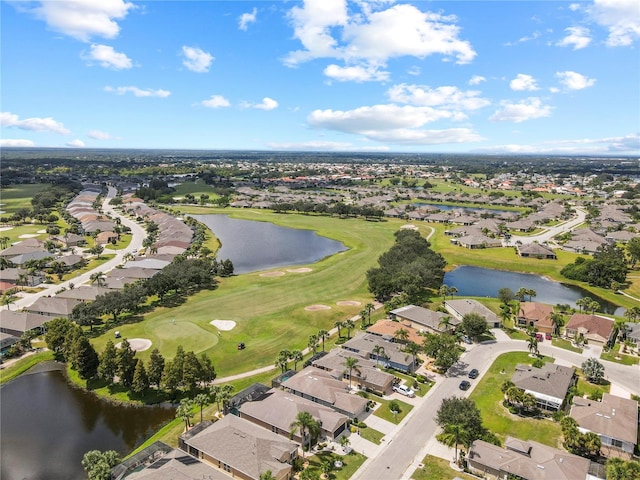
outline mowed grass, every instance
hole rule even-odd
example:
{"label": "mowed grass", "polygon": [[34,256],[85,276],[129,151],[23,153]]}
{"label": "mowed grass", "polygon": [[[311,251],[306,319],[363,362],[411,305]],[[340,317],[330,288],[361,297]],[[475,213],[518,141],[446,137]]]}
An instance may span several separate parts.
{"label": "mowed grass", "polygon": [[[148,338],[168,358],[173,357],[177,345],[210,356],[219,376],[225,376],[273,364],[280,350],[305,349],[309,335],[314,334],[320,329],[331,329],[337,320],[342,321],[359,313],[363,306],[337,306],[337,302],[343,300],[357,300],[363,305],[372,300],[367,290],[365,273],[394,242],[393,234],[404,222],[400,221],[370,222],[362,220],[288,214],[281,215],[268,212],[247,210],[237,211],[196,208],[197,213],[226,213],[238,218],[268,221],[287,227],[315,230],[321,235],[343,242],[350,250],[326,258],[312,265],[306,265],[313,270],[307,273],[287,273],[279,277],[264,277],[258,272],[222,279],[218,288],[212,291],[203,291],[191,297],[182,305],[172,308],[159,308],[144,317],[144,321],[115,327],[93,341],[99,353],[108,339],[113,339],[113,331],[119,330],[123,338]],[[214,319],[235,321],[237,326],[231,331],[223,331],[214,344],[218,329],[209,323]],[[330,310],[306,311],[305,306],[320,304],[330,306]],[[237,345],[240,341],[246,343],[246,349],[238,352]],[[148,359],[149,351],[139,353],[139,358]]]}
{"label": "mowed grass", "polygon": [[457,478],[470,479],[475,479],[477,477],[452,469],[450,465],[449,461],[428,454],[422,461],[423,467],[415,470],[411,477],[412,480],[453,480]]}
{"label": "mowed grass", "polygon": [[[554,447],[558,447],[561,437],[561,430],[559,424],[551,420],[541,419],[522,418],[512,414],[502,405],[503,395],[501,388],[505,380],[510,380],[518,363],[531,364],[533,359],[525,352],[512,352],[499,355],[470,396],[475,402],[480,410],[484,425],[502,440],[508,435],[523,440],[533,440]],[[546,362],[552,361],[550,357],[545,357]]]}
{"label": "mowed grass", "polygon": [[3,186],[0,190],[0,210],[6,212],[1,215],[9,215],[14,213],[21,208],[32,208],[31,200],[36,194],[46,190],[51,185],[45,184],[23,184],[19,185]]}

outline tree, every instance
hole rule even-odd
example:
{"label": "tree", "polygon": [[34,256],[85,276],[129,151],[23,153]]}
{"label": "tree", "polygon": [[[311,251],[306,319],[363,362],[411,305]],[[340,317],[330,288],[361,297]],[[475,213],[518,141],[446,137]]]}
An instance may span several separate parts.
{"label": "tree", "polygon": [[143,361],[137,361],[135,369],[131,386],[131,390],[135,393],[141,395],[149,388],[149,383],[148,376]]}
{"label": "tree", "polygon": [[416,343],[412,341],[409,341],[405,346],[404,351],[412,356],[412,360],[413,362],[414,368],[418,368],[417,367],[416,361],[418,353],[420,353],[422,349],[421,346]]}
{"label": "tree", "polygon": [[308,341],[308,347],[311,351],[313,355],[315,355],[317,351],[318,343],[318,339],[317,335],[310,335]]}
{"label": "tree", "polygon": [[498,290],[498,297],[503,304],[505,305],[509,305],[511,301],[513,301],[515,297],[515,295],[513,291],[509,288],[505,287]]}
{"label": "tree", "polygon": [[96,450],[92,450],[85,453],[81,462],[84,469],[87,473],[89,480],[111,480],[111,468],[117,465],[120,461],[118,453],[112,450],[103,452]]}
{"label": "tree", "polygon": [[520,287],[515,294],[515,298],[517,298],[520,302],[524,301],[527,295],[527,289],[523,287]]}
{"label": "tree", "polygon": [[488,332],[489,328],[485,317],[475,313],[469,313],[463,317],[461,326],[465,333],[472,338],[475,338],[479,336]]}
{"label": "tree", "polygon": [[308,444],[308,450],[310,447],[312,442],[319,434],[321,430],[319,422],[313,418],[313,417],[308,411],[299,411],[296,416],[296,418],[290,425],[290,438],[293,438],[296,432],[300,430],[301,440],[302,438],[303,458],[304,454],[305,444]]}
{"label": "tree", "polygon": [[[342,337],[341,333],[341,329],[345,326],[344,325],[342,321],[337,321],[334,323],[334,327],[337,328],[338,333],[338,337]],[[323,352],[324,350],[324,341],[323,343]]]}
{"label": "tree", "polygon": [[282,373],[286,372],[288,369],[288,363],[290,359],[291,355],[291,352],[287,350],[281,350],[275,362],[275,366],[280,367],[282,371]]}
{"label": "tree", "polygon": [[439,320],[438,326],[442,328],[444,332],[449,332],[452,326],[451,320],[450,316],[446,315],[446,316],[441,317],[440,322]]}
{"label": "tree", "polygon": [[203,419],[203,408],[208,405],[209,405],[210,401],[211,401],[210,396],[204,393],[200,393],[194,397],[194,403],[199,407],[200,411],[200,423],[202,423]]}
{"label": "tree", "polygon": [[317,335],[318,339],[322,342],[322,350],[324,353],[325,349],[325,340],[329,338],[329,332],[326,330],[322,329],[318,331]]}
{"label": "tree", "polygon": [[73,320],[80,326],[90,326],[90,331],[93,331],[93,326],[101,323],[101,319],[98,317],[98,313],[93,303],[81,302],[73,307],[70,317]]}
{"label": "tree", "polygon": [[486,433],[486,429],[483,427],[480,412],[473,400],[466,398],[461,398],[455,397],[444,398],[436,414],[436,422],[443,430],[448,425],[460,425],[467,433],[461,440],[467,449],[473,441],[477,439],[481,439]]}
{"label": "tree", "polygon": [[102,245],[96,244],[88,250],[92,255],[96,255],[96,258],[99,259],[101,258],[101,254],[104,252],[104,248]]}
{"label": "tree", "polygon": [[73,359],[80,378],[84,380],[88,380],[96,376],[98,371],[99,361],[98,355],[86,336],[80,335],[75,339],[73,346]]}
{"label": "tree", "polygon": [[637,461],[629,460],[628,461],[618,457],[610,457],[606,463],[606,476],[607,480],[637,480],[640,476],[640,465]]}
{"label": "tree", "polygon": [[349,340],[350,336],[350,332],[355,328],[355,324],[354,323],[351,319],[346,319],[348,320],[344,321],[343,326],[347,331],[347,337]]}
{"label": "tree", "polygon": [[560,314],[556,313],[552,313],[550,316],[551,324],[552,322],[553,331],[554,335],[559,336],[560,334],[560,330],[564,324],[564,317]]}
{"label": "tree", "polygon": [[191,425],[190,421],[193,416],[193,400],[187,398],[183,398],[180,402],[179,406],[176,410],[176,418],[181,418],[185,423],[185,431],[189,429]]}
{"label": "tree", "polygon": [[629,262],[631,267],[633,269],[640,260],[640,237],[634,237],[629,240],[626,245],[626,251],[629,258]]}
{"label": "tree", "polygon": [[54,352],[55,355],[64,359],[64,350],[65,342],[69,336],[70,333],[75,329],[80,329],[72,321],[66,318],[56,318],[47,323],[47,331],[45,335],[45,341],[49,349]]}
{"label": "tree", "polygon": [[591,357],[582,363],[581,368],[583,373],[589,382],[599,384],[604,377],[605,373],[604,367],[595,357]]}
{"label": "tree", "polygon": [[528,348],[531,353],[537,355],[539,352],[538,346],[538,342],[535,336],[530,336],[528,340]]}
{"label": "tree", "polygon": [[274,477],[271,470],[268,470],[260,474],[259,479],[260,480],[276,480],[276,477]]}
{"label": "tree", "polygon": [[218,412],[220,412],[225,409],[226,404],[231,397],[231,393],[233,392],[233,386],[228,384],[224,385],[213,385],[210,389],[210,393],[211,401],[216,403]]}
{"label": "tree", "polygon": [[370,303],[368,303],[364,305],[364,311],[366,311],[367,315],[367,325],[370,325],[371,323],[371,315],[375,309],[375,308],[374,304]]}
{"label": "tree", "polygon": [[294,363],[294,370],[297,370],[297,364],[303,360],[303,355],[301,351],[299,350],[293,350],[290,357],[291,359]]}
{"label": "tree", "polygon": [[579,307],[579,311],[582,311],[583,307],[584,308],[586,312],[586,307],[594,300],[590,297],[583,297],[575,301],[575,304]]}
{"label": "tree", "polygon": [[455,448],[454,457],[454,463],[457,463],[458,459],[458,447],[462,442],[464,445],[467,432],[462,424],[446,424],[441,433],[436,436],[437,440],[442,443],[450,447],[452,446]]}
{"label": "tree", "polygon": [[105,281],[106,277],[104,273],[100,271],[99,271],[90,275],[90,282],[91,284],[96,283],[98,287],[104,286]]}
{"label": "tree", "polygon": [[163,356],[162,356],[156,347],[151,353],[148,364],[147,373],[150,385],[159,386],[162,379],[162,375],[165,367],[165,361]]}
{"label": "tree", "polygon": [[377,344],[373,347],[372,352],[375,356],[376,360],[376,365],[377,367],[380,359],[381,358],[386,358],[386,355],[385,350],[383,346],[379,344]]}
{"label": "tree", "polygon": [[118,355],[115,347],[112,341],[108,340],[100,358],[99,371],[100,376],[109,383],[112,383],[118,369]]}
{"label": "tree", "polygon": [[136,353],[131,347],[127,339],[124,339],[121,343],[120,349],[118,353],[118,374],[123,385],[127,387],[130,387],[132,383],[136,365],[138,359],[134,358]]}
{"label": "tree", "polygon": [[357,358],[349,356],[345,360],[345,366],[349,373],[349,382],[350,390],[352,387],[352,372],[355,368],[357,371],[357,366],[359,365],[359,361]]}
{"label": "tree", "polygon": [[189,393],[192,398],[195,394],[195,392],[200,376],[200,364],[197,357],[193,351],[189,351],[184,353],[182,376],[182,383]]}
{"label": "tree", "polygon": [[394,332],[394,338],[397,342],[401,343],[405,343],[408,339],[409,337],[409,333],[406,329],[402,328],[400,328]]}
{"label": "tree", "polygon": [[427,334],[422,345],[424,353],[428,356],[434,359],[434,365],[445,372],[459,360],[461,353],[454,337],[448,334],[445,333],[441,334]]}

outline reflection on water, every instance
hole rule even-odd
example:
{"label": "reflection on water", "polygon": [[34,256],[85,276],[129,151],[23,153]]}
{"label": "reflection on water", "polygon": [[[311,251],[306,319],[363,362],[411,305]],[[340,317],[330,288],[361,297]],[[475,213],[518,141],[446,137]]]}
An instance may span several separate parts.
{"label": "reflection on water", "polygon": [[70,480],[87,478],[80,463],[84,454],[90,450],[116,450],[123,456],[141,443],[175,415],[172,408],[122,406],[103,401],[94,395],[69,385],[60,370],[53,370],[22,376],[1,387],[0,420],[1,429],[0,444],[0,479],[5,480]]}

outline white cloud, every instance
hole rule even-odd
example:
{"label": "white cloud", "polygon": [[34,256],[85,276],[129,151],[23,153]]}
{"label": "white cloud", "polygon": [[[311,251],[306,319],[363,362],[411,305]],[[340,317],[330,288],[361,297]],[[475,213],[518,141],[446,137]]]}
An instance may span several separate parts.
{"label": "white cloud", "polygon": [[115,87],[107,86],[103,89],[107,92],[114,93],[118,95],[124,95],[127,93],[133,93],[137,97],[156,97],[165,98],[170,96],[171,92],[166,90],[159,89],[155,90],[151,89],[141,89],[135,86],[131,86]]}
{"label": "white cloud", "polygon": [[581,90],[592,86],[595,84],[596,80],[587,77],[583,75],[576,72],[570,71],[565,71],[563,72],[557,72],[556,75],[562,85],[571,90]]}
{"label": "white cloud", "polygon": [[111,68],[117,70],[127,69],[132,68],[132,61],[123,53],[116,52],[111,46],[93,44],[91,47],[91,51],[87,54],[83,54],[82,58],[90,62],[97,61],[103,68]]}
{"label": "white cloud", "polygon": [[386,104],[365,106],[350,111],[330,110],[315,110],[307,118],[309,126],[353,134],[360,134],[371,140],[400,144],[413,144],[417,145],[468,142],[481,140],[480,136],[467,128],[459,128],[440,130],[421,130],[425,124],[445,119],[452,120],[460,119],[459,113],[436,109],[428,106],[418,106]]}
{"label": "white cloud", "polygon": [[[455,23],[456,17],[430,12],[423,12],[414,6],[405,4],[388,7],[387,2],[357,3],[362,8],[360,12],[349,15],[346,0],[305,0],[303,7],[293,7],[288,14],[294,28],[294,36],[302,43],[303,49],[291,52],[284,59],[285,65],[292,66],[317,58],[331,58],[344,61],[345,67],[333,65],[324,72],[342,80],[363,81],[365,72],[379,72],[386,67],[386,62],[393,57],[411,56],[422,58],[439,53],[447,59],[453,56],[460,65],[472,61],[476,54],[470,43],[459,39],[460,29]],[[367,80],[386,81],[388,73],[384,75],[366,75]]]}
{"label": "white cloud", "polygon": [[241,105],[242,108],[251,108],[264,110],[269,111],[267,110],[272,110],[278,107],[278,102],[268,97],[264,97],[261,103],[256,104],[252,104],[247,102],[242,102]]}
{"label": "white cloud", "polygon": [[532,97],[521,101],[517,103],[501,102],[501,109],[495,112],[489,119],[491,121],[509,121],[517,123],[533,119],[547,117],[551,115],[552,108],[547,105],[543,105],[539,98]]}
{"label": "white cloud", "polygon": [[229,107],[230,103],[224,96],[218,95],[212,95],[210,98],[201,102],[201,105],[210,108],[214,108]]}
{"label": "white cloud", "polygon": [[42,132],[43,131],[47,131],[64,135],[71,133],[62,123],[57,121],[50,117],[43,118],[33,117],[22,120],[20,120],[18,116],[9,112],[0,112],[0,125],[4,127],[13,127],[25,130]]}
{"label": "white cloud", "polygon": [[388,90],[387,94],[393,102],[422,106],[441,107],[459,110],[475,110],[490,105],[490,101],[479,96],[480,92],[471,90],[463,91],[454,86],[444,86],[433,88],[427,86],[400,84],[392,87]]}
{"label": "white cloud", "polygon": [[531,76],[526,74],[518,74],[515,79],[511,80],[510,85],[510,89],[517,91],[533,91],[538,90],[535,79]]}
{"label": "white cloud", "polygon": [[369,81],[384,81],[389,79],[389,71],[381,71],[375,66],[349,66],[343,67],[333,64],[329,64],[324,70],[324,74],[331,79],[339,81],[353,81],[359,83]]}
{"label": "white cloud", "polygon": [[590,17],[600,25],[608,29],[609,35],[606,43],[609,46],[628,46],[640,38],[640,11],[637,0],[594,0],[593,5],[587,9]]}
{"label": "white cloud", "polygon": [[215,58],[210,54],[197,47],[182,46],[182,52],[185,58],[183,61],[183,65],[188,69],[194,72],[201,73],[208,72],[210,66]]}
{"label": "white cloud", "polygon": [[36,145],[33,141],[24,139],[0,139],[0,147],[32,147]]}
{"label": "white cloud", "polygon": [[112,135],[106,132],[105,132],[98,130],[92,130],[86,135],[90,138],[98,140],[109,140],[113,139]]}
{"label": "white cloud", "polygon": [[421,74],[421,68],[418,66],[411,66],[407,71],[408,74],[413,76],[417,76]]}
{"label": "white cloud", "polygon": [[357,146],[347,142],[321,141],[309,141],[305,142],[271,142],[266,145],[272,148],[278,150],[307,151],[389,151],[389,147],[383,146]]}
{"label": "white cloud", "polygon": [[476,149],[476,152],[489,153],[536,154],[534,153],[575,155],[579,154],[586,155],[597,155],[618,154],[637,155],[640,150],[640,135],[636,134],[631,134],[626,136],[616,137],[609,137],[598,139],[583,139],[550,141],[535,145],[517,144],[497,145]]}
{"label": "white cloud", "polygon": [[250,23],[254,23],[256,21],[257,9],[258,8],[253,8],[252,12],[250,13],[243,13],[239,18],[239,29],[246,31]]}
{"label": "white cloud", "polygon": [[590,33],[589,29],[582,27],[571,27],[564,29],[567,34],[563,39],[556,43],[557,46],[573,46],[573,50],[578,50],[587,47],[591,41]]}
{"label": "white cloud", "polygon": [[92,37],[97,36],[105,38],[115,38],[119,33],[120,28],[116,20],[123,20],[130,10],[136,8],[133,4],[122,0],[70,0],[50,1],[46,0],[38,2],[38,6],[32,7],[28,4],[25,8],[47,23],[51,29],[82,41],[88,42]]}
{"label": "white cloud", "polygon": [[573,3],[569,5],[569,9],[572,11],[577,11],[581,9],[581,5],[577,3]]}
{"label": "white cloud", "polygon": [[79,148],[83,148],[85,147],[85,143],[81,140],[80,139],[76,139],[66,143],[66,146],[70,147]]}
{"label": "white cloud", "polygon": [[532,34],[533,35],[520,37],[517,41],[513,42],[508,42],[504,44],[507,46],[514,46],[518,44],[523,43],[534,40],[540,37],[541,35],[540,31],[536,31]]}
{"label": "white cloud", "polygon": [[486,78],[482,76],[478,75],[473,75],[469,81],[468,84],[471,85],[477,85],[481,83],[486,81]]}

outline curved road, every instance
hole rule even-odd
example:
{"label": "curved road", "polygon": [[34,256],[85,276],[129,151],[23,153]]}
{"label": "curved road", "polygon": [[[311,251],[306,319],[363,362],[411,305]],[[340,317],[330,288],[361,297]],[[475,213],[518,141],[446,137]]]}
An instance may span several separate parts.
{"label": "curved road", "polygon": [[[476,345],[464,354],[455,368],[463,371],[461,377],[452,376],[446,377],[436,383],[420,403],[409,413],[395,433],[386,437],[386,439],[353,476],[351,480],[386,480],[410,478],[417,463],[421,462],[426,452],[426,447],[438,430],[434,417],[443,399],[453,396],[468,396],[473,388],[465,392],[461,391],[458,386],[470,368],[478,368],[482,377],[498,355],[513,351],[528,351],[526,341],[508,339],[488,344]],[[605,367],[606,376],[611,382],[619,385],[632,392],[638,392],[640,383],[640,370],[637,365],[631,367],[605,361],[601,361]],[[569,363],[579,365],[587,358],[579,354],[545,344],[539,344],[540,353],[554,358],[562,363]],[[476,385],[481,377],[471,385]]]}
{"label": "curved road", "polygon": [[530,236],[526,236],[512,235],[508,243],[504,240],[502,245],[512,245],[519,241],[523,244],[551,242],[556,235],[572,230],[584,222],[586,218],[587,212],[581,208],[573,207],[576,213],[575,217],[552,227],[547,228],[542,232],[538,234]]}
{"label": "curved road", "polygon": [[[39,298],[46,296],[52,296],[63,287],[68,289],[70,282],[77,286],[89,281],[92,274],[100,271],[105,272],[109,271],[121,264],[127,252],[136,252],[140,250],[143,241],[146,236],[146,232],[139,224],[117,212],[109,202],[116,195],[117,191],[114,187],[109,186],[107,195],[105,197],[102,206],[103,211],[114,217],[120,217],[122,225],[131,228],[132,238],[130,244],[126,249],[116,251],[114,258],[94,269],[59,284],[46,285],[44,289],[38,292],[29,294],[13,303],[17,309],[23,308],[32,304]],[[9,306],[2,306],[3,310]]]}

